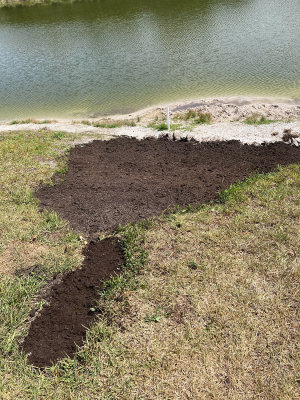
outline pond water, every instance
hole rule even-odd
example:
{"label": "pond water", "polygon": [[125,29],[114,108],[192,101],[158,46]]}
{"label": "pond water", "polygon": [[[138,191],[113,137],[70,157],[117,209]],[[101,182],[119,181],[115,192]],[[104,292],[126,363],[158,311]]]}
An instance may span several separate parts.
{"label": "pond water", "polygon": [[80,2],[0,9],[0,119],[35,117],[80,117],[132,112],[151,105],[189,99],[216,96],[241,95],[300,98],[300,0],[294,0],[148,0],[88,0]]}

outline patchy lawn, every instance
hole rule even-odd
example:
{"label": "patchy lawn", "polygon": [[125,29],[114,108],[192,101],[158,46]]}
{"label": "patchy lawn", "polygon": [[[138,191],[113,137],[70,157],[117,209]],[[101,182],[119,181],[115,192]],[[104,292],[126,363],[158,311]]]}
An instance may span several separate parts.
{"label": "patchy lawn", "polygon": [[[126,258],[140,274],[128,273],[113,280],[98,300],[104,311],[102,318],[88,333],[86,345],[80,349],[75,359],[65,359],[49,369],[41,371],[27,364],[25,356],[18,351],[18,343],[28,330],[28,315],[33,305],[43,305],[38,293],[55,274],[79,267],[81,260],[82,241],[55,212],[40,213],[33,191],[37,184],[51,182],[52,173],[65,170],[65,159],[60,156],[66,153],[70,141],[76,138],[72,135],[42,131],[38,133],[25,132],[1,135],[0,140],[0,305],[0,399],[198,399],[292,399],[297,397],[297,343],[299,339],[299,316],[296,311],[299,300],[299,208],[300,166],[288,166],[268,175],[257,175],[243,183],[234,186],[222,194],[223,204],[202,206],[197,210],[185,210],[153,221],[126,227],[118,233],[126,241]],[[145,251],[148,255],[146,265],[144,261]]]}

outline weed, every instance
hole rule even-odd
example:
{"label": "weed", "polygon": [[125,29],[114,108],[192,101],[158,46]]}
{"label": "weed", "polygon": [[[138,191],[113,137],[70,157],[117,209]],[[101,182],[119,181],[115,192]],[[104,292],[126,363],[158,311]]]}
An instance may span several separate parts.
{"label": "weed", "polygon": [[188,267],[191,269],[195,270],[199,268],[199,263],[198,265],[195,261],[191,261],[188,263]]}
{"label": "weed", "polygon": [[57,122],[54,120],[38,120],[31,118],[27,118],[29,119],[21,120],[14,120],[10,122],[10,125],[23,124],[31,124],[29,123],[36,124],[48,124],[52,122]]}
{"label": "weed", "polygon": [[144,319],[145,322],[160,322],[160,321],[162,317],[159,315],[153,315],[151,316],[147,315]]}
{"label": "weed", "polygon": [[154,126],[154,130],[155,129],[158,131],[163,131],[168,129],[168,128],[167,124],[163,123],[161,123],[159,124]]}
{"label": "weed", "polygon": [[191,109],[189,110],[183,114],[177,114],[176,118],[181,119],[185,121],[193,120],[196,124],[210,124],[212,121],[212,114],[208,112],[196,111]]}
{"label": "weed", "polygon": [[103,128],[108,128],[110,129],[119,128],[123,126],[128,126],[132,127],[136,126],[136,125],[135,121],[131,120],[122,120],[118,121],[108,121],[92,123],[94,127]]}
{"label": "weed", "polygon": [[108,128],[110,129],[119,128],[121,125],[114,123],[97,123],[93,124],[94,127],[101,128]]}
{"label": "weed", "polygon": [[192,110],[189,110],[181,117],[186,121],[190,119],[196,118],[196,112]]}
{"label": "weed", "polygon": [[55,139],[59,139],[60,140],[65,137],[65,133],[63,132],[57,131],[59,132],[54,132],[52,136],[54,140]]}
{"label": "weed", "polygon": [[93,124],[88,120],[83,120],[81,121],[80,122],[80,123],[86,125],[90,126]]}
{"label": "weed", "polygon": [[195,121],[196,124],[210,124],[212,121],[212,117],[211,113],[199,112],[198,111]]}
{"label": "weed", "polygon": [[269,120],[264,116],[258,113],[253,113],[245,119],[245,123],[251,125],[257,125],[270,124],[276,122],[275,120]]}

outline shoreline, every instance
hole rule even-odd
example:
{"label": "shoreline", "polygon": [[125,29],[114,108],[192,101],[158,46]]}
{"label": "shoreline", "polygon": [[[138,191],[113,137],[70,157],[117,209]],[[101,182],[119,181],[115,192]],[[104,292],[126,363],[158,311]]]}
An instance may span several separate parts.
{"label": "shoreline", "polygon": [[[228,121],[235,122],[252,114],[258,111],[261,115],[275,119],[300,119],[300,99],[269,97],[237,96],[231,96],[229,97],[206,97],[159,104],[152,106],[146,107],[134,112],[122,114],[117,114],[103,115],[96,112],[91,117],[77,117],[59,118],[46,116],[35,118],[29,115],[25,118],[21,118],[18,120],[34,120],[38,123],[44,120],[62,123],[79,123],[82,121],[87,121],[92,123],[95,121],[120,121],[136,119],[147,122],[153,118],[165,116],[167,106],[169,107],[171,116],[185,112],[189,110],[198,110],[211,113],[213,118],[214,122],[224,122]],[[13,119],[1,119],[0,125],[12,123]]]}
{"label": "shoreline", "polygon": [[146,107],[134,112],[125,114],[113,114],[106,116],[97,116],[94,118],[121,119],[125,119],[131,117],[135,118],[139,117],[148,116],[159,111],[165,111],[168,106],[170,109],[170,113],[173,114],[177,112],[204,107],[210,108],[218,106],[226,108],[231,105],[237,107],[247,107],[255,109],[259,106],[278,106],[278,108],[283,109],[295,107],[299,107],[299,119],[300,117],[300,99],[286,98],[262,96],[234,96],[220,97],[216,97],[207,97],[197,98],[158,104],[153,106]]}
{"label": "shoreline", "polygon": [[[83,144],[100,137],[108,139],[115,137],[125,136],[138,139],[151,138],[158,138],[165,135],[174,140],[194,140],[198,142],[209,141],[219,141],[238,140],[242,143],[252,144],[273,143],[281,140],[285,130],[289,130],[300,137],[300,100],[280,99],[276,103],[274,98],[242,97],[231,97],[229,98],[211,98],[178,102],[169,104],[171,120],[171,129],[167,132],[166,119],[166,105],[159,105],[146,108],[131,114],[114,115],[100,118],[74,119],[59,119],[53,120],[33,119],[14,121],[0,121],[0,133],[22,131],[35,131],[46,130],[56,132],[65,132],[86,136],[77,139],[74,144]],[[200,122],[196,120],[199,115],[209,116],[209,122]],[[248,122],[254,116],[259,117],[258,122]]]}

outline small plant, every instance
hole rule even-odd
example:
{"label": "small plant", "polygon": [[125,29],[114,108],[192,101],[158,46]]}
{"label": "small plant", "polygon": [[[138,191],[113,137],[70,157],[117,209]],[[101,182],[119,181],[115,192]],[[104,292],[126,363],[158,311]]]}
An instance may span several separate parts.
{"label": "small plant", "polygon": [[36,124],[47,124],[53,122],[58,122],[54,120],[53,121],[49,120],[38,120],[31,118],[27,118],[29,119],[21,120],[14,120],[10,122],[10,125],[23,124],[31,124],[29,123]]}
{"label": "small plant", "polygon": [[135,121],[131,120],[125,120],[121,121],[117,121],[97,122],[93,124],[94,127],[101,128],[108,128],[110,129],[119,128],[123,126],[129,126],[133,127],[137,125],[136,124]]}
{"label": "small plant", "polygon": [[163,131],[168,129],[168,128],[167,124],[163,123],[156,125],[153,126],[153,128],[159,131]]}
{"label": "small plant", "polygon": [[36,120],[35,120],[31,118],[24,120],[14,120],[9,124],[12,125],[21,124],[36,123]]}
{"label": "small plant", "polygon": [[198,124],[210,124],[212,121],[212,117],[211,113],[198,112],[197,117],[195,121]]}
{"label": "small plant", "polygon": [[269,124],[276,122],[275,120],[269,120],[264,116],[258,113],[253,113],[245,119],[245,123],[250,125],[254,125]]}
{"label": "small plant", "polygon": [[52,136],[53,139],[58,139],[60,140],[65,137],[65,133],[60,131],[56,132],[54,132],[54,134]]}
{"label": "small plant", "polygon": [[52,232],[56,230],[60,225],[60,221],[57,213],[53,211],[51,211],[45,215],[46,219],[45,217],[46,222],[46,226],[49,232]]}
{"label": "small plant", "polygon": [[156,322],[154,323],[160,322],[161,318],[161,316],[160,315],[156,315],[150,316],[148,315],[144,318],[145,322]]}
{"label": "small plant", "polygon": [[194,261],[190,261],[188,264],[188,267],[193,270],[195,270],[199,268],[200,267],[199,264]]}
{"label": "small plant", "polygon": [[196,118],[196,112],[192,110],[188,110],[183,116],[183,119],[186,121],[192,118]]}
{"label": "small plant", "polygon": [[37,124],[48,124],[52,122],[58,122],[54,120],[53,121],[49,120],[42,120],[40,121],[36,121]]}

